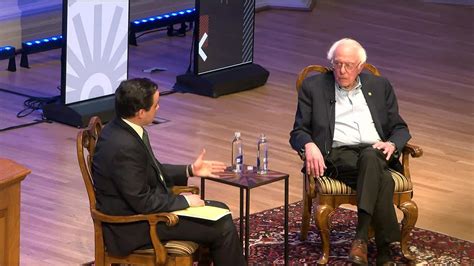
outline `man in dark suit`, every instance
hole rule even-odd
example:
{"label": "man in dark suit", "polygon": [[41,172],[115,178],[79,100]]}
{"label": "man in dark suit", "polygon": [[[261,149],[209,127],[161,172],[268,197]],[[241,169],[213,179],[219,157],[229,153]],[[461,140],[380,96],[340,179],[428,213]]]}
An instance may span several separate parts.
{"label": "man in dark suit", "polygon": [[[147,130],[143,127],[152,122],[159,107],[159,93],[157,89],[157,85],[146,78],[123,81],[115,92],[115,104],[117,117],[103,128],[96,146],[92,169],[98,209],[109,215],[124,215],[145,214],[161,212],[169,212],[186,208],[190,206],[202,206],[206,204],[196,195],[172,195],[170,188],[175,185],[186,185],[189,176],[209,176],[218,177],[215,173],[222,172],[226,166],[220,162],[203,160],[205,149],[191,165],[175,165],[161,164],[154,156],[149,142]],[[161,240],[188,240],[209,245],[214,265],[245,265],[240,242],[230,214],[215,222],[190,218],[181,217],[177,225],[169,227],[162,223],[158,223],[157,230]],[[126,255],[137,249],[151,247],[148,222],[138,222],[129,224],[103,224],[104,238],[108,252],[115,255]],[[212,202],[214,206],[227,207],[224,203]]]}
{"label": "man in dark suit", "polygon": [[377,250],[377,264],[391,263],[389,244],[400,240],[400,231],[393,203],[394,182],[388,168],[400,169],[401,165],[398,160],[398,153],[411,137],[406,124],[399,114],[396,97],[390,83],[384,78],[361,72],[367,57],[364,49],[357,41],[350,39],[343,39],[334,43],[327,54],[334,71],[306,78],[298,95],[298,105],[295,117],[294,127],[290,134],[290,143],[292,147],[306,157],[305,168],[306,173],[315,176],[326,175],[340,180],[357,190],[358,220],[355,239],[352,244],[349,260],[357,264],[367,264],[367,252],[368,230],[370,224],[374,225]]}

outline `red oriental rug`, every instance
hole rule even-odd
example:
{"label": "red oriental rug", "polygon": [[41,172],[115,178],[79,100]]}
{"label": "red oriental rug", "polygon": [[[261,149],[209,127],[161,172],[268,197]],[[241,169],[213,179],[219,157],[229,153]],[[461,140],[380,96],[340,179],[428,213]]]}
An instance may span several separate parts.
{"label": "red oriental rug", "polygon": [[[415,228],[412,233],[410,248],[417,258],[416,263],[434,265],[474,265],[474,243],[458,239],[442,234],[418,228]],[[283,206],[251,215],[250,220],[251,227],[250,232],[250,250],[249,265],[284,265],[283,224]],[[289,205],[289,265],[315,265],[321,254],[321,241],[313,221],[312,221],[307,241],[300,241],[301,212],[302,208],[301,201]],[[349,250],[354,236],[356,219],[356,211],[338,208],[332,219],[332,225],[330,238],[331,246],[329,264],[346,264]],[[399,265],[409,264],[401,255],[399,245],[393,245],[394,260]],[[375,264],[375,245],[372,240],[369,244],[369,264]],[[238,218],[234,221],[238,228]]]}

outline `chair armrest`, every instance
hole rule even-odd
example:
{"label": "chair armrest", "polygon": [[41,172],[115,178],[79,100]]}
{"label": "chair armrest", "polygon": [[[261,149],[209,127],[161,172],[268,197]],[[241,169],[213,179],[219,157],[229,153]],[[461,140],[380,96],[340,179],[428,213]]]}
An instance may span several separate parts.
{"label": "chair armrest", "polygon": [[308,191],[305,193],[309,193],[310,197],[312,198],[316,197],[316,187],[315,176],[306,174],[304,174],[305,182],[304,180],[305,185],[305,189]]}
{"label": "chair armrest", "polygon": [[97,219],[101,222],[110,223],[129,223],[141,221],[147,221],[151,224],[155,224],[159,222],[165,222],[168,226],[172,226],[176,225],[179,220],[178,216],[172,213],[163,213],[143,214],[124,216],[107,215],[95,209],[91,209],[91,215],[93,219]]}
{"label": "chair armrest", "polygon": [[[305,173],[303,175],[304,180],[304,184],[303,184],[305,192],[308,195],[312,198],[316,197],[316,187],[315,176],[313,175],[309,175]],[[306,162],[305,153],[303,152],[297,152],[300,158],[303,162],[303,167],[306,167]]]}
{"label": "chair armrest", "polygon": [[[305,193],[311,197],[312,198],[316,197],[316,185],[315,176],[313,175],[309,175],[305,173],[303,174],[304,182],[304,187]],[[302,159],[303,163],[303,167],[307,166],[306,165],[306,162],[304,158],[303,157],[299,157]]]}
{"label": "chair armrest", "polygon": [[411,179],[410,171],[409,166],[409,160],[410,156],[414,158],[417,158],[422,156],[423,154],[423,150],[418,146],[413,144],[407,143],[402,151],[402,158],[401,158],[403,169],[403,174],[406,178]]}
{"label": "chair armrest", "polygon": [[186,193],[199,194],[199,188],[195,186],[173,186],[172,189],[173,194],[178,195],[182,193]]}
{"label": "chair armrest", "polygon": [[178,216],[172,213],[164,213],[144,214],[125,216],[115,216],[107,215],[95,209],[91,209],[91,215],[95,224],[99,220],[100,222],[111,223],[129,223],[141,221],[148,221],[150,228],[149,232],[155,254],[155,265],[164,265],[167,259],[167,253],[166,249],[159,239],[156,226],[158,222],[165,222],[167,226],[173,226],[177,224],[179,220]]}
{"label": "chair armrest", "polygon": [[413,144],[407,143],[403,150],[403,154],[406,155],[410,154],[413,158],[421,157],[423,154],[423,150],[418,146]]}

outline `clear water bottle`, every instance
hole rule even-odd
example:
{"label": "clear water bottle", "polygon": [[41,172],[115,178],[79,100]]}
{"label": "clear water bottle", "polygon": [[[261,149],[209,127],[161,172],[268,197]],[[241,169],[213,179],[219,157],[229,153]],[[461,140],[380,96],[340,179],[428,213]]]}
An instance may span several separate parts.
{"label": "clear water bottle", "polygon": [[268,142],[265,135],[262,133],[258,141],[257,146],[257,172],[260,174],[266,174],[268,171]]}
{"label": "clear water bottle", "polygon": [[234,138],[232,142],[232,167],[233,171],[238,173],[243,171],[243,145],[240,132],[235,132],[234,134]]}

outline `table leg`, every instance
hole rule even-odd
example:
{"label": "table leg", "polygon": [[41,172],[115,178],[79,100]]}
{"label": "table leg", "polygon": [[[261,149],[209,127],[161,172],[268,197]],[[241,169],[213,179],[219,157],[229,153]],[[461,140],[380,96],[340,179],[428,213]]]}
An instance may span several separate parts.
{"label": "table leg", "polygon": [[284,255],[285,265],[288,265],[289,256],[288,243],[288,200],[289,181],[289,177],[285,177],[284,200],[284,213],[285,211],[284,218]]}
{"label": "table leg", "polygon": [[244,242],[243,227],[243,218],[244,220],[243,211],[244,211],[243,207],[243,188],[240,188],[240,205],[239,209],[240,213],[239,226],[239,231],[240,241],[243,246]]}
{"label": "table leg", "polygon": [[246,189],[246,200],[245,205],[246,203],[245,212],[246,212],[245,217],[245,257],[247,262],[248,262],[249,254],[249,217],[250,193],[250,189]]}
{"label": "table leg", "polygon": [[201,190],[200,188],[201,194],[201,199],[204,200],[205,198],[205,178],[201,178]]}

